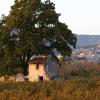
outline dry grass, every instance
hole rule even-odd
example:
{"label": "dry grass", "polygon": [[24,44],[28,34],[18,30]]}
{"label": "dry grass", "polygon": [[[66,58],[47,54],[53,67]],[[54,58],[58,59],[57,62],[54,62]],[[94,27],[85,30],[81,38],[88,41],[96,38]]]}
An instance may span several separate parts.
{"label": "dry grass", "polygon": [[87,61],[83,62],[74,62],[69,64],[67,63],[63,63],[63,65],[60,69],[59,71],[60,75],[72,74],[74,72],[78,74],[78,75],[82,75],[80,74],[82,73],[90,75],[100,74],[100,64],[91,62],[85,62]]}
{"label": "dry grass", "polygon": [[83,81],[79,80],[69,80],[67,81],[58,81],[42,82],[36,82],[32,83],[28,82],[20,83],[14,83],[10,82],[0,83],[0,100],[100,100],[100,80]]}

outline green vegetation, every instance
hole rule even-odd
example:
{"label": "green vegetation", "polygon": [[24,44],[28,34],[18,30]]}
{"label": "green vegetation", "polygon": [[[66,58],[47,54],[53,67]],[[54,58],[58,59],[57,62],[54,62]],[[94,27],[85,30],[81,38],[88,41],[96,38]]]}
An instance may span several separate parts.
{"label": "green vegetation", "polygon": [[23,73],[26,74],[27,74],[27,65],[30,58],[31,57],[34,55],[44,55],[48,57],[49,57],[58,63],[60,63],[60,61],[56,55],[55,54],[54,50],[55,50],[61,54],[63,59],[67,54],[69,57],[72,51],[72,48],[75,48],[76,42],[76,37],[71,31],[66,24],[60,22],[59,19],[60,14],[55,12],[55,4],[49,0],[47,0],[44,2],[43,2],[40,0],[15,0],[15,3],[11,8],[10,14],[7,16],[2,16],[2,18],[0,20],[0,66],[4,66],[6,64],[7,66],[17,68],[21,67],[23,69]]}
{"label": "green vegetation", "polygon": [[10,82],[0,83],[0,100],[42,100],[40,99],[47,100],[100,100],[100,80],[83,81],[77,80],[71,80],[73,81],[69,80],[71,81],[58,81],[42,82],[33,82],[35,83],[25,82],[24,83],[22,82],[14,83]]}

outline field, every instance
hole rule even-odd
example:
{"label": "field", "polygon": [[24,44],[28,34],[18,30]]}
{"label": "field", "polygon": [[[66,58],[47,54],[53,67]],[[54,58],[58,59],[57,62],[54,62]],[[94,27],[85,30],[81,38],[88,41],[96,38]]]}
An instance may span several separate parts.
{"label": "field", "polygon": [[64,76],[70,77],[69,78],[69,80],[61,80],[51,81],[45,82],[47,81],[39,82],[27,82],[29,81],[23,82],[12,82],[10,81],[0,82],[0,100],[100,100],[100,64],[86,62],[82,63],[84,62],[79,63],[81,62],[77,63],[64,64],[64,68],[63,65],[59,70],[58,74],[60,79],[65,77]]}
{"label": "field", "polygon": [[94,80],[75,80],[57,81],[41,82],[33,82],[35,83],[29,82],[21,82],[15,83],[17,82],[6,82],[0,83],[0,100],[100,100],[100,80],[92,79]]}

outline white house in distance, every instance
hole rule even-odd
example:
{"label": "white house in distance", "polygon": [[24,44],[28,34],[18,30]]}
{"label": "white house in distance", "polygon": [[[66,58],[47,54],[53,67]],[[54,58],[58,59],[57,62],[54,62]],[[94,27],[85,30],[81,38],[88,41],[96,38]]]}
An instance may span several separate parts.
{"label": "white house in distance", "polygon": [[28,63],[29,64],[28,71],[28,77],[29,81],[41,81],[46,80],[46,81],[50,80],[50,78],[54,76],[56,73],[56,66],[57,64],[53,61],[52,61],[45,57],[39,56],[35,57],[34,57],[31,59],[30,60]]}

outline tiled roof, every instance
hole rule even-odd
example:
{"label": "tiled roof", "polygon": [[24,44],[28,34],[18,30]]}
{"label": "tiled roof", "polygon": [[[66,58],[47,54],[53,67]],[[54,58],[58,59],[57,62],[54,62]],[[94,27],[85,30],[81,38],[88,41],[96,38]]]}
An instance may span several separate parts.
{"label": "tiled roof", "polygon": [[46,62],[47,60],[47,58],[45,57],[36,57],[31,59],[30,59],[28,63],[29,64],[42,64]]}

